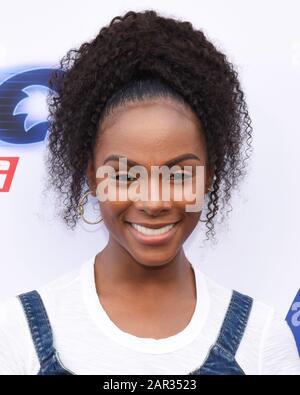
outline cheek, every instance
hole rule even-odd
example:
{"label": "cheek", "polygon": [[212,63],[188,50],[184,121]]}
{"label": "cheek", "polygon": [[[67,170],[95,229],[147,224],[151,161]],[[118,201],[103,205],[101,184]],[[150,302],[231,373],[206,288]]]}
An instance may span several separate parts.
{"label": "cheek", "polygon": [[115,202],[109,201],[103,201],[105,202],[100,202],[100,208],[102,216],[103,219],[106,225],[109,230],[113,230],[116,225],[120,222],[122,214],[127,210],[130,204],[129,202],[125,201],[119,201]]}
{"label": "cheek", "polygon": [[202,210],[198,210],[198,205],[195,210],[196,211],[187,211],[186,208],[190,206],[190,207],[194,208],[195,202],[197,201],[189,201],[182,200],[182,201],[177,203],[177,207],[178,211],[182,212],[183,214],[182,216],[184,221],[183,221],[187,230],[189,231],[195,227],[200,219]]}
{"label": "cheek", "polygon": [[197,227],[198,226],[201,213],[202,212],[198,213],[186,213],[182,224],[181,239],[182,244],[186,241],[195,230]]}
{"label": "cheek", "polygon": [[184,211],[187,215],[193,214],[193,217],[199,218],[203,209],[204,205],[204,196],[205,198],[204,189],[204,184],[200,181],[198,184],[195,178],[191,182],[181,186],[173,185],[173,195],[174,203],[179,207],[180,211]]}

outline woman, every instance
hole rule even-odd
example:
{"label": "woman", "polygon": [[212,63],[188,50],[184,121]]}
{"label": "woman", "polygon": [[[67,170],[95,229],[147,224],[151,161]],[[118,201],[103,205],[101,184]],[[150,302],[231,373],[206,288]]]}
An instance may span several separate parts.
{"label": "woman", "polygon": [[[89,43],[85,43],[77,50],[71,50],[61,61],[62,73],[53,73],[50,86],[57,93],[49,104],[51,120],[48,165],[50,182],[64,199],[62,217],[72,229],[76,224],[79,212],[81,219],[91,224],[103,221],[109,232],[108,244],[100,252],[83,263],[80,269],[67,274],[35,291],[25,293],[2,303],[0,317],[0,372],[13,374],[214,374],[300,374],[300,366],[294,339],[286,323],[277,317],[273,308],[240,293],[217,284],[200,271],[197,263],[188,262],[182,245],[200,221],[209,227],[205,235],[214,237],[214,219],[223,201],[222,214],[233,190],[244,176],[245,162],[251,149],[252,129],[243,93],[233,66],[199,30],[195,30],[190,23],[163,17],[152,11],[128,12],[122,17],[117,17]],[[137,164],[155,179],[151,172],[154,166],[165,166],[172,169],[167,180],[173,194],[184,180],[190,180],[194,199],[208,200],[206,220],[200,217],[203,210],[186,210],[190,196],[152,199],[146,194],[144,199],[102,199],[100,186],[105,180],[119,192],[127,192],[134,183],[144,181],[130,170]],[[101,216],[87,219],[88,198],[92,196],[98,199]],[[103,166],[109,166],[111,172],[108,178],[96,172]],[[124,169],[120,157],[127,160]],[[196,188],[200,181],[201,191]]]}

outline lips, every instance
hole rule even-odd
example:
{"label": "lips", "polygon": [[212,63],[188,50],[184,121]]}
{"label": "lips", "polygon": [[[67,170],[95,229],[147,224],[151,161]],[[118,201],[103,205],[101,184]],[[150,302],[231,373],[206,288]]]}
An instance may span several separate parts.
{"label": "lips", "polygon": [[[172,238],[176,232],[178,228],[178,220],[177,222],[160,224],[147,224],[147,226],[135,223],[134,224],[127,222],[130,233],[135,239],[137,241],[145,245],[160,245],[169,242]],[[162,233],[158,234],[151,234],[150,229],[157,229],[167,227],[165,226],[172,225],[168,230]],[[149,229],[149,234],[142,233],[140,226],[144,226]]]}
{"label": "lips", "polygon": [[142,226],[153,229],[156,229],[173,224],[175,224],[179,222],[179,220],[175,221],[171,221],[164,223],[159,223],[155,224],[151,223],[152,224],[132,221],[125,221],[130,224],[134,224]]}
{"label": "lips", "polygon": [[147,227],[132,223],[131,225],[138,231],[146,235],[151,235],[151,236],[163,234],[170,230],[174,225],[174,224],[167,225],[159,228],[151,228]]}

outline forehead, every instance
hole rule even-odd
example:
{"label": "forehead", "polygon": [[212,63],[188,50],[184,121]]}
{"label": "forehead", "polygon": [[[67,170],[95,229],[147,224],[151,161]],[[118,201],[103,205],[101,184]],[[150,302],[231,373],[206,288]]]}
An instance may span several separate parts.
{"label": "forehead", "polygon": [[178,117],[182,122],[185,120],[198,124],[199,120],[193,111],[188,106],[169,98],[153,98],[151,99],[145,99],[142,101],[128,102],[113,109],[112,113],[105,117],[104,121],[102,123],[101,128],[102,132],[113,127],[115,125],[123,122],[132,121],[131,117],[144,117],[156,115],[157,118],[152,120],[159,121],[159,116],[165,117],[169,117],[169,121]]}
{"label": "forehead", "polygon": [[156,156],[163,155],[168,156],[173,154],[180,154],[186,151],[191,152],[198,152],[201,156],[203,148],[202,131],[200,121],[194,112],[189,108],[180,103],[166,99],[155,99],[142,102],[130,103],[116,109],[103,120],[100,129],[100,137],[97,151],[100,150],[103,155],[111,152],[138,157],[140,153]]}

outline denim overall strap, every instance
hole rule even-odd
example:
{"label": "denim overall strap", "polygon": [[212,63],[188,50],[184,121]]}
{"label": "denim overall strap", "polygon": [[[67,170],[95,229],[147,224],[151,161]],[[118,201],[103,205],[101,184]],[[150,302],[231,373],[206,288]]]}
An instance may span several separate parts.
{"label": "denim overall strap", "polygon": [[217,339],[214,345],[212,346],[206,359],[202,366],[189,374],[198,375],[243,375],[245,374],[234,358],[237,351],[245,330],[251,310],[253,302],[252,298],[233,290],[230,302]]}
{"label": "denim overall strap", "polygon": [[233,290],[231,299],[220,333],[218,338],[216,342],[222,349],[228,352],[233,355],[235,355],[239,346],[245,330],[252,305],[253,300],[248,296],[242,294],[234,290]]}
{"label": "denim overall strap", "polygon": [[53,335],[49,319],[42,300],[39,293],[35,290],[18,295],[24,310],[31,334],[34,345],[40,364],[40,370],[37,375],[54,374],[70,374],[70,372],[63,368],[58,358],[58,356],[53,344]]}

